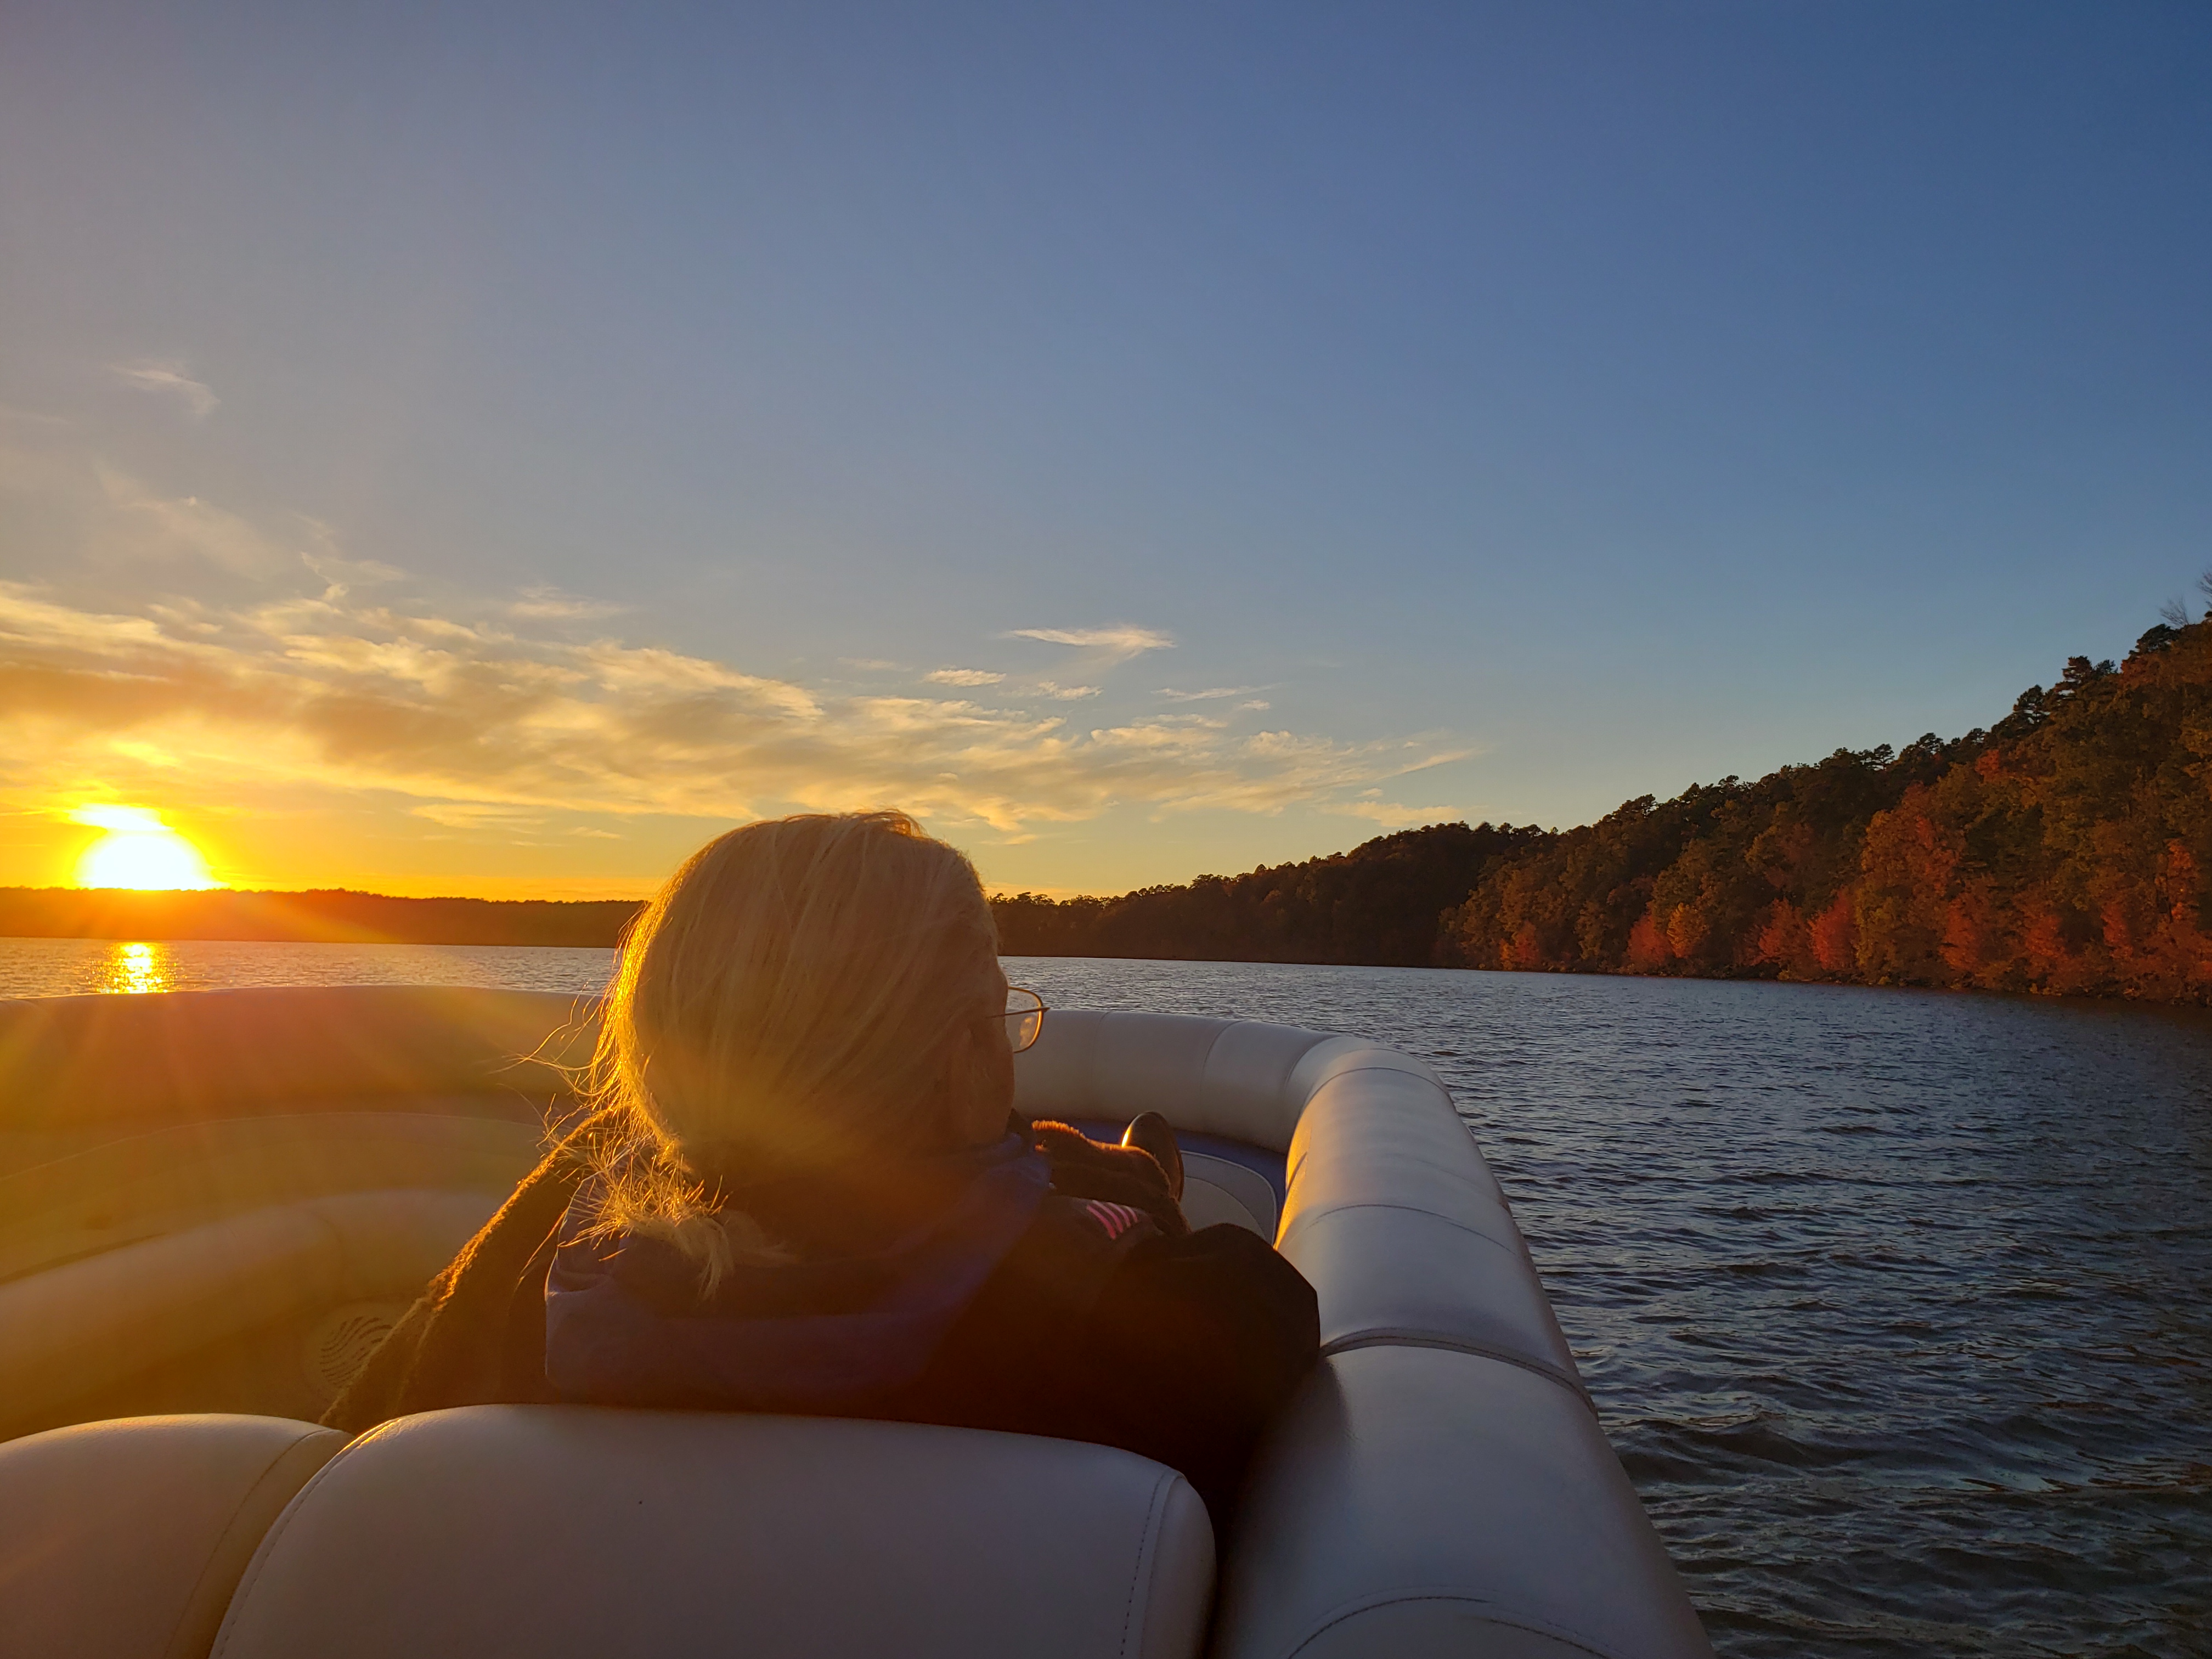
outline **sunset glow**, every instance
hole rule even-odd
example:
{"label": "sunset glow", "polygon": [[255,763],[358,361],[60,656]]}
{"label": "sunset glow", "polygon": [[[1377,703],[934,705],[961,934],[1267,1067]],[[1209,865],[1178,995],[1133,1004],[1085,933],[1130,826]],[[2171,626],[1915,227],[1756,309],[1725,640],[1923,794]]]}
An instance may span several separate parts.
{"label": "sunset glow", "polygon": [[212,877],[203,855],[188,840],[164,823],[157,812],[143,807],[87,805],[71,812],[72,822],[101,829],[106,832],[80,857],[74,878],[79,887],[146,890],[206,890],[223,885]]}

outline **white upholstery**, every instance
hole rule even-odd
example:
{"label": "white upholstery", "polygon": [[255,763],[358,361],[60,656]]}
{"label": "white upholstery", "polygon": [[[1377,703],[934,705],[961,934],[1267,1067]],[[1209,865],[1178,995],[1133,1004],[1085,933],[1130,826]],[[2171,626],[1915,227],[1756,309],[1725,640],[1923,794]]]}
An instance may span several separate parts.
{"label": "white upholstery", "polygon": [[344,1194],[258,1211],[102,1254],[0,1286],[0,1430],[52,1419],[52,1410],[142,1372],[258,1328],[353,1301],[414,1297],[496,1207],[496,1199],[475,1192],[402,1191]]}
{"label": "white upholstery", "polygon": [[324,1195],[375,1189],[471,1189],[502,1199],[543,1156],[545,1128],[534,1114],[525,1122],[474,1115],[472,1098],[404,1098],[402,1109],[331,1111],[186,1122],[104,1142],[0,1178],[0,1282],[254,1210]]}
{"label": "white upholstery", "polygon": [[1055,1010],[1047,1017],[1038,1043],[1017,1058],[1018,1108],[1033,1116],[1127,1118],[1144,1109],[1161,1109],[1179,1128],[1214,1134],[1280,1152],[1288,1146],[1297,1115],[1288,1079],[1297,1063],[1316,1047],[1358,1044],[1295,1028],[1172,1015]]}
{"label": "white upholstery", "polygon": [[1413,1659],[1449,1655],[1626,1656],[1698,1659],[1711,1651],[1668,1562],[1595,1421],[1572,1393],[1521,1367],[1436,1348],[1376,1346],[1326,1359],[1285,1416],[1243,1509],[1237,1555],[1225,1565],[1217,1655],[1222,1659],[1329,1659],[1376,1654]]}
{"label": "white upholstery", "polygon": [[345,1443],[343,1435],[307,1424],[265,1418],[210,1416],[134,1419],[59,1429],[0,1445],[0,1654],[93,1659],[203,1659],[235,1586],[264,1532],[303,1483]]}
{"label": "white upholstery", "polygon": [[269,1535],[238,1592],[214,1651],[223,1659],[614,1659],[628,1656],[733,1653],[752,1659],[825,1656],[1184,1659],[1199,1650],[1212,1586],[1212,1535],[1203,1506],[1180,1475],[1127,1453],[1073,1443],[915,1425],[560,1407],[484,1407],[403,1419],[357,1440],[323,1471]]}
{"label": "white upholstery", "polygon": [[1441,1085],[1407,1073],[1368,1069],[1336,1074],[1318,1091],[1301,1119],[1291,1157],[1292,1175],[1279,1246],[1316,1287],[1326,1352],[1390,1342],[1454,1347],[1529,1366],[1580,1392],[1575,1365],[1504,1198]]}
{"label": "white upholstery", "polygon": [[1048,1016],[1037,1044],[1017,1058],[1017,1107],[1031,1116],[1127,1118],[1146,1109],[1160,1109],[1178,1128],[1219,1136],[1279,1152],[1288,1150],[1305,1103],[1322,1085],[1339,1076],[1368,1069],[1400,1072],[1442,1085],[1431,1069],[1410,1056],[1357,1040],[1269,1024],[1146,1013],[1055,1010]]}
{"label": "white upholstery", "polygon": [[135,996],[92,995],[0,1001],[0,1127],[18,1130],[112,1120],[235,1115],[330,1097],[566,1094],[569,1081],[560,1067],[589,1054],[592,1000],[477,988],[357,986],[211,990]]}
{"label": "white upholstery", "polygon": [[1184,1149],[1182,1154],[1186,1182],[1180,1206],[1193,1229],[1225,1222],[1243,1227],[1271,1241],[1275,1237],[1280,1211],[1274,1190],[1264,1176],[1234,1161]]}

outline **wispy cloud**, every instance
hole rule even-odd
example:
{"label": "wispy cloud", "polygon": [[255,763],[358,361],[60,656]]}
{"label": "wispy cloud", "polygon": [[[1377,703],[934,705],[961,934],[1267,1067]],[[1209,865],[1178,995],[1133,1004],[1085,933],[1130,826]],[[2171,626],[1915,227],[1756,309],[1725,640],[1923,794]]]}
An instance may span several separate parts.
{"label": "wispy cloud", "polygon": [[301,562],[328,585],[323,598],[332,600],[341,598],[356,587],[392,583],[407,580],[407,573],[380,561],[349,559],[329,551],[301,554]]}
{"label": "wispy cloud", "polygon": [[161,616],[73,606],[21,585],[0,585],[0,786],[75,787],[125,765],[126,744],[152,753],[211,796],[257,786],[388,792],[416,799],[418,816],[448,827],[489,827],[556,811],[742,817],[794,806],[830,810],[890,802],[951,821],[982,821],[1002,831],[1086,818],[1125,803],[1169,811],[1210,808],[1264,813],[1328,800],[1419,767],[1434,745],[1420,743],[1345,744],[1281,731],[1234,738],[1212,721],[1164,715],[1090,728],[947,697],[831,695],[659,647],[516,636],[376,605],[304,596],[229,612],[170,605]]}
{"label": "wispy cloud", "polygon": [[303,541],[326,551],[329,528],[312,520],[301,520],[298,540],[278,538],[242,517],[195,496],[164,496],[112,467],[100,466],[94,470],[97,500],[78,501],[79,509],[98,520],[92,531],[102,551],[153,560],[196,556],[235,574],[268,576],[296,565]]}
{"label": "wispy cloud", "polygon": [[452,828],[471,830],[487,827],[534,827],[545,823],[544,814],[513,806],[465,802],[434,802],[418,805],[409,809],[411,815]]}
{"label": "wispy cloud", "polygon": [[1109,667],[1151,651],[1174,648],[1174,638],[1159,630],[1127,624],[1112,626],[1085,629],[1027,629],[1011,630],[1005,637],[1027,639],[1077,647],[1085,652],[1085,659]]}
{"label": "wispy cloud", "polygon": [[218,406],[221,401],[206,384],[186,374],[185,363],[179,360],[146,359],[110,365],[110,372],[126,383],[146,391],[177,398],[194,420],[203,420]]}
{"label": "wispy cloud", "polygon": [[[307,562],[295,551],[270,566],[250,601],[141,598],[0,582],[0,799],[98,795],[158,765],[165,800],[234,804],[254,795],[381,797],[453,833],[506,833],[544,823],[567,837],[574,821],[668,814],[726,820],[782,811],[896,804],[945,823],[987,823],[1008,842],[1127,805],[1159,814],[1209,809],[1269,814],[1295,805],[1360,807],[1356,795],[1422,766],[1443,747],[1431,737],[1357,744],[1285,731],[1237,733],[1194,710],[1079,726],[1047,707],[994,708],[959,695],[965,686],[890,696],[763,674],[646,639],[574,636],[566,609],[537,615],[492,599],[414,600],[388,567],[347,557],[325,542]],[[282,544],[204,502],[163,499],[136,486],[94,495],[88,538],[125,540],[151,555],[208,550],[211,528],[264,553]],[[1165,635],[1133,630],[1055,630],[1079,650],[1164,649]],[[1097,686],[1024,681],[1028,693],[1044,699],[1087,699]]]}
{"label": "wispy cloud", "polygon": [[[1197,690],[1182,690],[1171,688],[1160,688],[1154,695],[1164,700],[1173,702],[1188,702],[1250,696],[1252,693],[1269,688],[1259,686],[1241,686],[1237,687],[1219,687]],[[1268,706],[1261,703],[1256,706],[1263,708]]]}
{"label": "wispy cloud", "polygon": [[542,586],[522,589],[520,598],[506,606],[507,615],[522,619],[569,620],[602,619],[626,612],[631,608],[619,603],[572,595],[556,586]]}
{"label": "wispy cloud", "polygon": [[1462,808],[1450,805],[1410,806],[1382,799],[1381,789],[1369,788],[1347,799],[1328,803],[1322,809],[1332,814],[1366,819],[1388,830],[1462,820],[1467,815]]}
{"label": "wispy cloud", "polygon": [[999,684],[1007,678],[1004,673],[975,669],[948,667],[931,672],[923,677],[927,683],[958,687],[973,688]]}

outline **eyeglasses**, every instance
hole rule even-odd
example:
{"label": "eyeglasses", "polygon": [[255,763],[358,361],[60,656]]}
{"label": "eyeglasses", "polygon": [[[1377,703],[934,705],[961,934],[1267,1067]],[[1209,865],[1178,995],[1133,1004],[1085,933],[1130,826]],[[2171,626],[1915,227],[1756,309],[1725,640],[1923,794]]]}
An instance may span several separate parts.
{"label": "eyeglasses", "polygon": [[1048,1007],[1039,994],[1024,988],[1008,987],[1004,1018],[1012,1052],[1018,1054],[1031,1047],[1039,1038]]}

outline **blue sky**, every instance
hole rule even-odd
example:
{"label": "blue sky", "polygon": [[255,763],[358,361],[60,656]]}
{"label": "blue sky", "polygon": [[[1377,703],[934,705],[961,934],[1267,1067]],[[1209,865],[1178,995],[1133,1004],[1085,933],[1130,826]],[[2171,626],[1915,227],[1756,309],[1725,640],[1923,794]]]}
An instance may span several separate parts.
{"label": "blue sky", "polygon": [[0,574],[1,881],[64,879],[86,799],[161,810],[233,880],[496,893],[636,892],[732,818],[798,807],[911,803],[1002,884],[1100,891],[1334,850],[1382,830],[1448,817],[1574,823],[1634,795],[1992,720],[2074,653],[2117,656],[2212,555],[2212,15],[2198,5],[988,6],[169,8],[15,3],[0,21]]}

